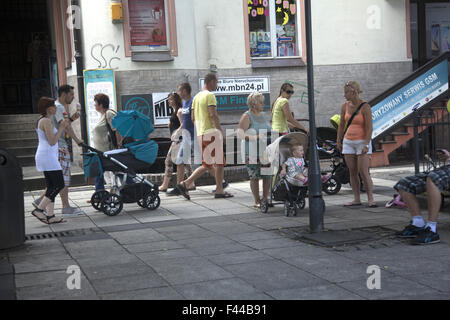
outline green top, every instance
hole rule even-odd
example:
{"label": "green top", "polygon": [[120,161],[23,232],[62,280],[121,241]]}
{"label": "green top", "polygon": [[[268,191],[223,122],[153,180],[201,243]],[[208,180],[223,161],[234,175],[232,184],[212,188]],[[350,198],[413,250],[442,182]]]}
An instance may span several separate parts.
{"label": "green top", "polygon": [[279,97],[276,102],[273,109],[272,125],[272,129],[281,133],[287,133],[289,129],[288,130],[288,125],[287,120],[282,109],[283,106],[287,103],[288,103],[288,99]]}

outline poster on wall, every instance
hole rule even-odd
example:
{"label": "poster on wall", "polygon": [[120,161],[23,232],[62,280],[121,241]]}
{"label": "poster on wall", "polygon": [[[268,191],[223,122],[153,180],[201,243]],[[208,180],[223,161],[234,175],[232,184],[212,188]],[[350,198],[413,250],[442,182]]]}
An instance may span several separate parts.
{"label": "poster on wall", "polygon": [[166,16],[164,0],[128,0],[131,46],[167,46]]}
{"label": "poster on wall", "polygon": [[[260,76],[258,77],[223,78],[222,77],[218,79],[218,85],[217,89],[214,93],[218,102],[217,111],[224,111],[248,110],[247,102],[247,98],[249,94],[256,91],[262,93],[265,97],[264,101],[265,107],[264,105],[265,110],[270,108],[270,76]],[[204,84],[204,78],[200,78],[200,88],[203,88]]]}
{"label": "poster on wall", "polygon": [[168,102],[168,98],[169,92],[165,93],[153,93],[152,96],[153,102],[154,126],[165,126],[169,124],[170,118],[174,111],[173,108],[169,106]]}
{"label": "poster on wall", "polygon": [[153,121],[152,117],[153,113],[152,111],[153,107],[153,100],[151,94],[134,94],[132,95],[125,95],[121,96],[121,100],[122,110],[134,110],[139,112],[149,117]]}
{"label": "poster on wall", "polygon": [[93,146],[93,140],[92,131],[97,123],[100,119],[101,115],[96,111],[94,101],[94,96],[99,93],[102,93],[108,95],[110,102],[109,108],[112,110],[117,111],[115,78],[115,74],[113,69],[97,69],[93,70],[84,70],[84,84],[86,107],[86,117],[88,140],[88,145]]}
{"label": "poster on wall", "polygon": [[449,31],[450,25],[450,3],[441,2],[443,3],[426,3],[425,6],[426,35],[427,57],[430,58],[434,58],[450,49],[450,36]]}
{"label": "poster on wall", "polygon": [[448,78],[448,61],[446,59],[410,82],[372,107],[373,131],[372,139],[374,139],[382,133],[390,128],[409,115],[415,110],[424,106],[447,91],[449,87]]}

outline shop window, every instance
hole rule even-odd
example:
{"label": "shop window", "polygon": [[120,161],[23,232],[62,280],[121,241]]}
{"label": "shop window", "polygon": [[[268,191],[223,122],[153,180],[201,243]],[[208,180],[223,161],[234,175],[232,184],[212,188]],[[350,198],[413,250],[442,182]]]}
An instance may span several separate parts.
{"label": "shop window", "polygon": [[250,56],[252,60],[258,59],[277,58],[298,58],[302,56],[302,41],[300,11],[299,0],[247,0],[247,4],[248,26],[249,38]]}
{"label": "shop window", "polygon": [[174,6],[174,0],[124,0],[124,23],[125,43],[127,56],[131,56],[133,61],[171,61],[177,54],[175,13]]}

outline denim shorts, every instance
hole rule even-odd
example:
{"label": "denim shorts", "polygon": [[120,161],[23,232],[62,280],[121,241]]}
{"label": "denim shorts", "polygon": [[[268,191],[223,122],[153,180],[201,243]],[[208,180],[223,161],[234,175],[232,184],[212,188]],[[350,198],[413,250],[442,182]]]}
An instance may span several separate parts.
{"label": "denim shorts", "polygon": [[[360,155],[362,154],[362,150],[365,145],[365,141],[363,140],[349,140],[344,138],[343,143],[343,147],[342,154],[351,154]],[[372,154],[372,144],[370,141],[369,145],[369,149],[367,153],[368,154]]]}

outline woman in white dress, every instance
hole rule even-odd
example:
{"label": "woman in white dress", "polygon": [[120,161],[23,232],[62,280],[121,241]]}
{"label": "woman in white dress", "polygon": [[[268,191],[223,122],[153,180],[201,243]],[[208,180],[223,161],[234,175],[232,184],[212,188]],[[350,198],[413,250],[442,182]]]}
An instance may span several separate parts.
{"label": "woman in white dress", "polygon": [[54,204],[55,198],[65,185],[61,166],[58,160],[58,140],[70,123],[68,117],[62,122],[57,131],[49,118],[56,113],[55,100],[47,97],[43,97],[39,100],[38,107],[38,112],[43,116],[39,119],[36,131],[38,135],[39,143],[35,156],[36,166],[37,170],[44,173],[46,184],[46,191],[45,196],[38,206],[31,214],[45,224],[51,224],[65,222],[62,218],[55,217],[54,212]]}

